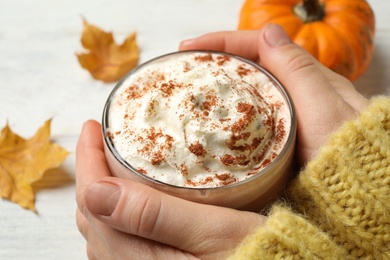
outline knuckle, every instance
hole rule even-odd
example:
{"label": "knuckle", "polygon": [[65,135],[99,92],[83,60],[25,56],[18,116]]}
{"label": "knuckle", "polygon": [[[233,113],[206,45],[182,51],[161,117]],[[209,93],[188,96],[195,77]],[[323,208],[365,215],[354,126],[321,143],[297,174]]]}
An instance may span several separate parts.
{"label": "knuckle", "polygon": [[80,210],[84,208],[84,199],[83,194],[79,193],[81,192],[76,192],[76,203],[78,207]]}
{"label": "knuckle", "polygon": [[88,236],[88,234],[89,225],[86,219],[78,209],[76,212],[76,224],[79,231],[83,236],[86,240]]}
{"label": "knuckle", "polygon": [[290,73],[299,73],[316,68],[317,63],[318,64],[316,60],[305,51],[300,49],[298,49],[298,50],[291,58],[287,60],[286,64],[290,71]]}
{"label": "knuckle", "polygon": [[137,199],[131,211],[131,215],[129,219],[129,230],[131,230],[137,235],[145,237],[151,237],[158,227],[158,223],[161,222],[162,202],[159,196],[143,196],[142,195]]}
{"label": "knuckle", "polygon": [[90,246],[87,244],[86,248],[87,258],[90,260],[96,260],[97,258],[95,255],[95,254]]}
{"label": "knuckle", "polygon": [[76,190],[75,198],[77,206],[80,209],[81,213],[85,214],[87,210],[86,211],[85,202],[85,192],[88,186],[86,185],[81,185],[83,186],[78,186]]}

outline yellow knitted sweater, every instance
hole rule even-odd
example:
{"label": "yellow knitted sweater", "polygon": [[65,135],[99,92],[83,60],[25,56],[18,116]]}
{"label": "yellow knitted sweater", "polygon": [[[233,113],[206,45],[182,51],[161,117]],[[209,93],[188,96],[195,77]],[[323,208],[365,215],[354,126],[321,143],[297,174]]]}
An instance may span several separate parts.
{"label": "yellow knitted sweater", "polygon": [[390,259],[390,98],[379,97],[372,100],[367,110],[357,119],[346,123],[332,135],[327,144],[323,147],[318,156],[311,160],[305,168],[292,183],[288,190],[289,203],[284,202],[274,206],[264,227],[260,227],[251,235],[247,237],[230,258],[235,259]]}

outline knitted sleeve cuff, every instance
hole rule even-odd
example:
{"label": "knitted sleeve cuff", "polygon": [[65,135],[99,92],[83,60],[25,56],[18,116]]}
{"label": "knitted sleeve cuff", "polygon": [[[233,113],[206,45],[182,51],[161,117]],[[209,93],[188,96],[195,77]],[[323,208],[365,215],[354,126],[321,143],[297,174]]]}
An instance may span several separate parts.
{"label": "knitted sleeve cuff", "polygon": [[363,258],[372,259],[390,259],[390,131],[390,98],[380,97],[372,100],[368,109],[357,119],[346,123],[337,131],[333,134],[328,143],[297,177],[289,188],[289,196],[292,202],[294,212],[288,208],[278,205],[274,206],[264,227],[260,227],[251,235],[247,237],[229,259],[355,259]]}
{"label": "knitted sleeve cuff", "polygon": [[260,227],[252,235],[248,236],[229,259],[325,259],[332,255],[334,259],[341,259],[345,254],[342,248],[337,246],[327,235],[304,218],[299,215],[294,213],[289,208],[279,206],[274,206],[264,227]]}
{"label": "knitted sleeve cuff", "polygon": [[289,195],[293,202],[297,211],[303,214],[331,237],[332,240],[346,249],[349,255],[356,258],[363,257],[383,256],[384,254],[390,257],[390,141],[390,98],[378,97],[372,100],[367,110],[357,119],[346,123],[332,135],[327,145],[323,147],[318,156],[309,163],[289,188]]}

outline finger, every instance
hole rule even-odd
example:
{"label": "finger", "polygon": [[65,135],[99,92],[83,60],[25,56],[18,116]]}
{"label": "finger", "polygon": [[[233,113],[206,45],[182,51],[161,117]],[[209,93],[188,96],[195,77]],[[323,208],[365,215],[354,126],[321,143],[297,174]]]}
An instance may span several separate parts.
{"label": "finger", "polygon": [[88,244],[86,245],[86,249],[88,260],[97,260],[97,259],[96,255]]}
{"label": "finger", "polygon": [[[258,42],[258,47],[260,59],[260,64],[277,78],[288,91],[297,107],[297,113],[324,113],[330,115],[324,108],[334,107],[347,113],[353,113],[352,107],[344,100],[345,90],[354,96],[357,94],[352,85],[348,80],[333,72],[321,64],[305,50],[292,42],[281,26],[274,24],[268,24],[261,32]],[[308,108],[319,109],[316,111],[308,111]]]}
{"label": "finger", "polygon": [[[86,193],[86,207],[101,221],[121,231],[172,246],[187,252],[197,255],[201,252],[205,254],[216,254],[222,251],[226,252],[226,248],[234,248],[245,237],[264,221],[258,214],[238,211],[226,208],[200,204],[180,199],[160,192],[142,184],[127,180],[120,180],[116,178],[107,178],[90,186]],[[115,200],[111,195],[116,187],[119,191]],[[112,209],[110,213],[107,208]]]}
{"label": "finger", "polygon": [[303,49],[292,42],[284,30],[279,25],[269,24],[264,29],[259,37],[258,44],[259,55],[261,58],[261,65],[271,72],[287,89],[293,97],[293,100],[297,100],[299,104],[305,104],[312,101],[309,97],[323,97],[330,96],[333,98],[336,94],[329,82],[321,64],[312,56]]}
{"label": "finger", "polygon": [[[274,74],[295,97],[295,98],[305,96],[305,92],[309,96],[314,91],[319,96],[331,99],[336,98],[335,102],[341,99],[347,99],[349,104],[353,107],[360,107],[361,103],[366,103],[366,99],[356,91],[352,84],[349,80],[327,68],[310,55],[303,49],[292,43],[285,32],[280,26],[273,24],[268,24],[261,32],[262,36],[259,42],[259,55],[261,58],[261,65]],[[272,41],[274,46],[269,46]],[[301,84],[297,84],[298,79]],[[282,50],[278,48],[282,46]]]}
{"label": "finger", "polygon": [[82,213],[77,208],[76,213],[76,220],[77,226],[80,232],[83,236],[87,243],[86,248],[88,259],[110,259],[111,252],[107,246],[101,238],[96,230],[96,225],[92,225]]}
{"label": "finger", "polygon": [[76,225],[81,235],[83,236],[86,241],[88,237],[87,236],[88,232],[89,224],[87,220],[84,215],[80,212],[79,208],[77,208],[76,211]]}
{"label": "finger", "polygon": [[189,40],[184,41],[180,43],[179,50],[187,50],[202,49],[209,50],[222,51],[230,53],[241,56],[254,61],[258,61],[258,51],[257,40],[261,31],[254,31],[246,30],[244,31],[231,31],[211,33]]}
{"label": "finger", "polygon": [[317,149],[325,143],[330,132],[339,127],[345,120],[355,116],[355,111],[339,93],[333,82],[338,80],[333,75],[335,74],[321,64],[312,56],[302,48],[293,43],[289,38],[284,30],[278,25],[270,24],[265,26],[258,40],[258,47],[260,59],[260,64],[274,75],[288,91],[296,107],[299,160],[302,165],[312,156],[316,153]]}
{"label": "finger", "polygon": [[168,259],[176,259],[180,256],[183,259],[192,259],[195,257],[190,254],[169,246],[139,237],[121,232],[113,228],[106,225],[94,218],[90,217],[88,219],[77,209],[77,224],[80,231],[83,235],[87,242],[87,251],[88,259]]}
{"label": "finger", "polygon": [[[78,208],[76,214],[76,220],[77,226],[80,232],[83,236],[87,243],[86,247],[88,259],[111,259],[113,255],[112,251],[112,247],[104,241],[107,239],[111,240],[115,240],[115,237],[110,236],[106,238],[104,236],[104,232],[102,235],[102,230],[110,228],[108,227],[104,227],[102,223],[97,222],[97,220],[89,216],[89,220],[82,214]],[[115,230],[114,232],[119,232]]]}
{"label": "finger", "polygon": [[78,141],[76,149],[76,196],[77,202],[79,207],[83,207],[83,203],[82,195],[86,187],[91,183],[101,178],[106,176],[110,176],[110,172],[107,166],[103,148],[102,134],[100,125],[97,121],[90,120],[85,123]]}

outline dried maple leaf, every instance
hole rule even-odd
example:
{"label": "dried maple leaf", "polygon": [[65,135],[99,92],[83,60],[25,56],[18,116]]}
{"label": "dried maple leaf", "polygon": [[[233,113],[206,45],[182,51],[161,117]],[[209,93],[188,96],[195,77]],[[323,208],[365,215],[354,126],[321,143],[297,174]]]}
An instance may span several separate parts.
{"label": "dried maple leaf", "polygon": [[44,172],[48,169],[58,167],[65,159],[69,153],[64,149],[58,145],[50,141],[50,128],[51,120],[47,120],[43,126],[36,132],[35,136],[30,139],[25,139],[13,133],[8,124],[2,129],[0,137],[0,196],[16,203],[29,210],[36,211],[34,203],[35,197],[31,184],[42,178]]}
{"label": "dried maple leaf", "polygon": [[87,21],[83,19],[84,26],[81,38],[81,42],[84,48],[90,52],[76,54],[79,62],[81,66],[89,71],[94,78],[106,82],[113,82],[118,80],[137,65],[139,60],[139,50],[136,41],[136,34],[134,33],[130,34],[125,40],[122,45],[117,45],[114,40],[113,36],[111,32],[106,32],[95,26],[87,23]]}

